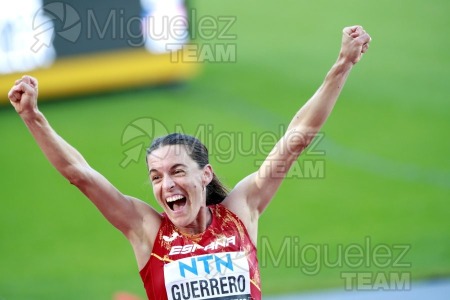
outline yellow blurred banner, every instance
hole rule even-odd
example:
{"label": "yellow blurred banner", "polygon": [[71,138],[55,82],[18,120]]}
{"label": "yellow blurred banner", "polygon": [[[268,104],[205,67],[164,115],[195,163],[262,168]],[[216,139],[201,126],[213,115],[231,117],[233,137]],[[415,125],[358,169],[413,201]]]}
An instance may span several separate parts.
{"label": "yellow blurred banner", "polygon": [[[53,65],[46,69],[38,69],[26,73],[37,78],[39,82],[39,96],[41,100],[52,100],[69,96],[86,95],[90,93],[95,93],[133,87],[146,86],[152,86],[187,80],[196,75],[199,70],[199,65],[190,57],[187,49],[174,53],[154,55],[142,48],[121,51],[98,53],[74,57],[70,57],[57,59]],[[25,74],[17,73],[0,76],[0,104],[9,103],[7,93],[16,80]]]}

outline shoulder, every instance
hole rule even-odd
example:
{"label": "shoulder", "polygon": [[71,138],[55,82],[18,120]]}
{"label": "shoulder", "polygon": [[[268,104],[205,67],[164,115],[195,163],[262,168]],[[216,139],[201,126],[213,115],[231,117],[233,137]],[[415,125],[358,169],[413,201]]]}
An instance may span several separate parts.
{"label": "shoulder", "polygon": [[213,220],[219,220],[223,222],[230,221],[242,223],[241,219],[231,210],[225,205],[221,204],[213,204],[215,205],[210,205],[209,207],[213,216]]}
{"label": "shoulder", "polygon": [[229,211],[243,224],[247,231],[250,238],[254,244],[256,244],[257,236],[257,231],[259,215],[258,211],[249,206],[248,195],[248,191],[245,190],[245,182],[240,182],[230,193],[224,200],[221,205],[228,211]]}
{"label": "shoulder", "polygon": [[139,211],[140,226],[129,231],[125,235],[129,241],[134,251],[138,263],[139,269],[143,268],[147,262],[153,249],[156,239],[164,221],[164,215],[158,212],[146,202],[130,196],[126,196],[127,200],[133,203],[135,209]]}
{"label": "shoulder", "polygon": [[253,205],[254,203],[253,199],[254,191],[254,178],[256,173],[252,173],[240,181],[231,191],[221,204],[230,210],[235,214],[245,223],[248,221],[253,221],[257,220],[259,216],[257,208]]}

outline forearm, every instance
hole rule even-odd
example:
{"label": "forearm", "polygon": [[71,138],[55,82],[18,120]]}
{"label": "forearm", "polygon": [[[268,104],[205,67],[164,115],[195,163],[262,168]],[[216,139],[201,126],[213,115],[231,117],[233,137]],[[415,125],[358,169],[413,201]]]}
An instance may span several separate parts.
{"label": "forearm", "polygon": [[37,111],[30,116],[23,117],[24,122],[49,161],[62,175],[72,182],[74,176],[76,176],[78,170],[83,166],[88,166],[88,164],[78,151],[70,145],[54,131],[42,113]]}
{"label": "forearm", "polygon": [[288,127],[288,131],[300,128],[304,130],[308,130],[308,133],[313,135],[318,132],[330,114],[337,100],[351,70],[353,66],[353,64],[340,57],[330,70],[325,78],[324,82],[316,92],[304,106],[298,111]]}

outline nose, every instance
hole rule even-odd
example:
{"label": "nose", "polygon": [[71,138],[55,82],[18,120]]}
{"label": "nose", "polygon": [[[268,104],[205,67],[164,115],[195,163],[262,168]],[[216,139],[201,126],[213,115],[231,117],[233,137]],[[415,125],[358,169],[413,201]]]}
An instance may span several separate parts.
{"label": "nose", "polygon": [[175,184],[175,183],[171,177],[172,176],[164,176],[163,179],[162,185],[164,190],[169,191],[174,188]]}

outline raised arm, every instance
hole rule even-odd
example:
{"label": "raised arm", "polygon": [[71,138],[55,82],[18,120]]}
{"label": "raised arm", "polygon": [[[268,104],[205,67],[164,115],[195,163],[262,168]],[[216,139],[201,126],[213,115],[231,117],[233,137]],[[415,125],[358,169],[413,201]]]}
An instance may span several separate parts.
{"label": "raised arm", "polygon": [[[250,216],[252,225],[269,203],[293,163],[312,140],[326,120],[334,106],[352,68],[361,58],[362,54],[367,51],[371,38],[360,25],[344,28],[341,48],[338,59],[326,76],[324,81],[317,91],[295,115],[291,122],[285,134],[275,146],[257,172],[253,173],[240,182],[232,192],[226,204],[243,218]],[[248,205],[242,205],[243,197]]]}
{"label": "raised arm", "polygon": [[37,106],[38,81],[30,76],[25,76],[21,79],[17,80],[8,95],[11,103],[21,117],[49,161],[69,182],[77,187],[88,197],[107,219],[113,225],[125,234],[134,247],[150,237],[149,246],[154,238],[144,231],[144,223],[154,223],[155,234],[159,225],[159,215],[146,203],[132,197],[123,195],[103,176],[90,167],[82,155],[55,132]]}

